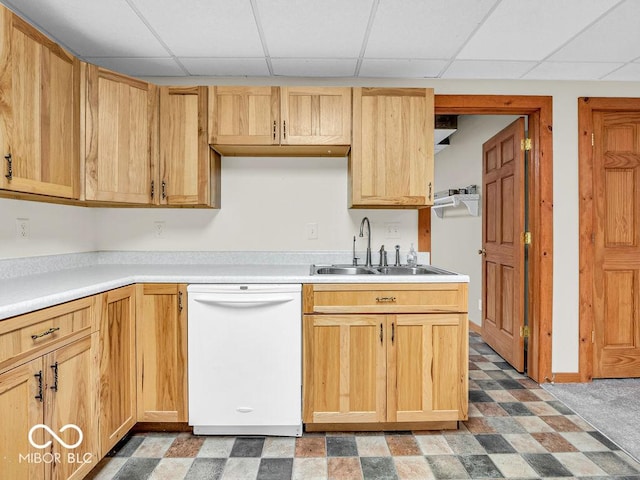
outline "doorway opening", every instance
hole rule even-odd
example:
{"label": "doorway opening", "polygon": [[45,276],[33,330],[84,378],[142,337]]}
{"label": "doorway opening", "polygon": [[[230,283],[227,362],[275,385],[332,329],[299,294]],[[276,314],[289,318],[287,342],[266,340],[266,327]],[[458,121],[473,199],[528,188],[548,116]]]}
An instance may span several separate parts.
{"label": "doorway opening", "polygon": [[[446,115],[512,115],[529,117],[529,137],[531,141],[530,159],[525,167],[530,186],[527,192],[527,202],[530,206],[529,215],[529,230],[531,234],[531,243],[528,249],[529,265],[528,269],[530,282],[527,288],[528,303],[527,314],[529,321],[529,332],[527,358],[527,375],[539,383],[551,380],[552,292],[553,267],[552,234],[553,219],[552,204],[552,152],[551,97],[533,96],[465,95],[435,95],[435,113]],[[419,211],[418,228],[420,250],[431,251],[431,213],[429,208]]]}

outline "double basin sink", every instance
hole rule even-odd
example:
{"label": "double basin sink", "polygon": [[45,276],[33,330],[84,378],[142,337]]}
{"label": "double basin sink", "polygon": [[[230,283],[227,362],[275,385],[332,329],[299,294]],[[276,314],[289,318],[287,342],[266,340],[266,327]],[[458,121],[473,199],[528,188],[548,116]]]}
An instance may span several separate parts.
{"label": "double basin sink", "polygon": [[368,274],[377,275],[455,275],[455,273],[427,265],[421,265],[411,266],[407,265],[395,266],[377,266],[368,267],[364,266],[342,265],[311,265],[311,275],[370,275]]}

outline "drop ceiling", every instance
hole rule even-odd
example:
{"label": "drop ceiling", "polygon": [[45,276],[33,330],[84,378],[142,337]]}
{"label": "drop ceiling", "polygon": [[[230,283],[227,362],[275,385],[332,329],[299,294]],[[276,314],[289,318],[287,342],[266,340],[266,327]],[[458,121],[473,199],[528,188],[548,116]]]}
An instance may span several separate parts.
{"label": "drop ceiling", "polygon": [[582,80],[640,81],[640,0],[241,0],[2,0],[7,6],[83,60],[135,76],[195,77],[201,76],[248,77],[324,77],[343,78],[363,77],[471,79]]}

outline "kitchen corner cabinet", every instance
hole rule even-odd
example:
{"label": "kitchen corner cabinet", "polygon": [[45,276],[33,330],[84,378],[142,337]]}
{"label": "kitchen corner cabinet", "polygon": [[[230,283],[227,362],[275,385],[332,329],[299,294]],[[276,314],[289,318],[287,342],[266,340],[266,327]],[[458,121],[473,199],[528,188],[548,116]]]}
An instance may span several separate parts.
{"label": "kitchen corner cabinet", "polygon": [[[30,479],[81,479],[95,466],[98,458],[97,387],[97,343],[95,302],[93,296],[5,320],[0,323],[0,350],[2,357],[0,368],[0,437],[3,478]],[[55,440],[46,449],[37,449],[28,442],[28,431],[36,424],[44,424],[59,435],[66,444],[72,445],[78,441],[78,432],[74,429],[60,430],[65,424],[77,425],[83,432],[83,441],[74,449],[66,449]],[[41,428],[34,432],[34,440],[42,445],[49,439]],[[60,462],[38,462],[46,453],[54,456]],[[23,458],[31,454],[40,456]]]}
{"label": "kitchen corner cabinet", "polygon": [[0,189],[26,193],[77,199],[80,193],[79,121],[80,65],[78,60],[10,11],[0,5],[0,98],[0,146],[4,160],[2,174],[0,178]]}
{"label": "kitchen corner cabinet", "polygon": [[207,123],[208,91],[207,87],[160,87],[160,108],[159,113],[160,131],[159,204],[167,206],[219,206],[220,188],[220,158],[217,153],[211,151],[207,142]]}
{"label": "kitchen corner cabinet", "polygon": [[100,393],[99,397],[100,457],[104,457],[115,444],[135,425],[137,416],[136,405],[136,391],[135,314],[135,286],[131,285],[106,292],[99,296],[101,312],[100,322],[99,363]]}
{"label": "kitchen corner cabinet", "polygon": [[351,88],[331,87],[241,87],[213,86],[209,88],[210,102],[210,130],[209,141],[218,152],[225,155],[294,155],[343,156],[347,154],[351,140]]}
{"label": "kitchen corner cabinet", "polygon": [[369,430],[374,429],[455,428],[457,421],[466,419],[468,408],[468,356],[466,284],[368,284],[305,285],[305,311],[303,327],[303,419],[308,430],[339,429]]}
{"label": "kitchen corner cabinet", "polygon": [[434,150],[433,146],[434,108],[433,90],[421,88],[353,88],[353,137],[349,163],[350,207],[355,208],[415,208],[433,205]]}
{"label": "kitchen corner cabinet", "polygon": [[157,133],[158,103],[157,88],[151,84],[110,71],[97,66],[83,63],[82,69],[86,98],[84,103],[85,199],[89,201],[98,201],[131,204],[152,204],[155,192],[153,175],[157,156]]}
{"label": "kitchen corner cabinet", "polygon": [[184,422],[188,421],[187,382],[187,308],[186,284],[137,284],[136,312],[137,384],[137,416],[139,422]]}

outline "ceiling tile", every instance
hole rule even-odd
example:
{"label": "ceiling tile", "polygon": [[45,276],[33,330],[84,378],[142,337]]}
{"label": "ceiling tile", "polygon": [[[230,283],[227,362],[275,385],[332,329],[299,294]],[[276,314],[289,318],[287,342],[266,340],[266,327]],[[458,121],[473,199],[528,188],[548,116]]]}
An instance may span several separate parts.
{"label": "ceiling tile", "polygon": [[354,76],[357,60],[355,59],[302,59],[280,58],[272,58],[271,61],[274,75],[285,76],[318,77],[350,77]]}
{"label": "ceiling tile", "polygon": [[536,62],[522,61],[490,61],[468,60],[457,60],[452,63],[442,75],[441,78],[462,79],[517,79],[536,65]]}
{"label": "ceiling tile", "polygon": [[273,57],[322,58],[355,58],[360,54],[373,0],[326,0],[322,1],[312,0],[256,0],[269,55]]}
{"label": "ceiling tile", "polygon": [[22,13],[51,35],[59,42],[81,57],[166,57],[168,53],[128,4],[123,0],[98,1],[76,0],[15,0],[16,10]]}
{"label": "ceiling tile", "polygon": [[535,0],[511,0],[501,2],[481,27],[473,36],[457,56],[457,59],[500,60],[542,60],[617,3],[620,0]]}
{"label": "ceiling tile", "polygon": [[598,79],[606,75],[622,65],[619,63],[596,63],[574,62],[543,62],[521,78],[526,79],[563,80],[581,80]]}
{"label": "ceiling tile", "polygon": [[184,76],[185,72],[180,67],[172,58],[137,58],[89,57],[85,59],[90,63],[104,67],[117,72],[132,76]]}
{"label": "ceiling tile", "polygon": [[402,58],[447,59],[457,52],[497,0],[449,0],[445,1],[427,0],[404,0],[400,2],[393,0],[380,0],[365,54],[366,58]]}
{"label": "ceiling tile", "polygon": [[255,57],[264,55],[250,1],[206,0],[191,0],[187,3],[173,0],[130,0],[144,16],[155,31],[176,56],[195,57]]}
{"label": "ceiling tile", "polygon": [[589,29],[578,36],[551,57],[550,60],[557,61],[579,61],[624,62],[631,61],[640,56],[640,29],[638,25],[640,18],[640,2],[634,0],[623,3],[595,24]]}
{"label": "ceiling tile", "polygon": [[268,76],[270,75],[265,58],[188,58],[182,57],[178,59],[188,71],[190,75],[209,76]]}
{"label": "ceiling tile", "polygon": [[619,69],[614,71],[602,78],[603,80],[624,81],[640,81],[640,63],[631,63],[626,65],[625,65]]}
{"label": "ceiling tile", "polygon": [[407,78],[436,78],[447,63],[443,60],[402,59],[363,59],[359,73],[359,77],[384,77]]}

